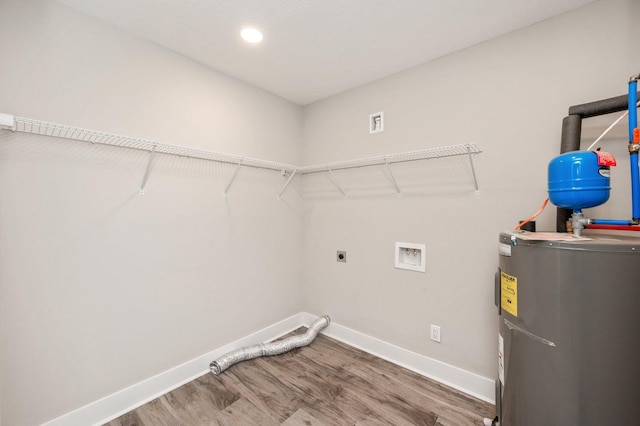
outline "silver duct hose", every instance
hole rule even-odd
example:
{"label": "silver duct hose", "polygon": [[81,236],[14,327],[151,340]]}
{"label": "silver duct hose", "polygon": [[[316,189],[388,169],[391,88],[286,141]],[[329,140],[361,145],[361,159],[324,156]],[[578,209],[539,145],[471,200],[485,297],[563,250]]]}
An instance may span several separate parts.
{"label": "silver duct hose", "polygon": [[224,355],[210,364],[210,369],[213,374],[218,375],[231,366],[239,362],[252,359],[263,356],[271,356],[280,354],[310,344],[315,338],[320,330],[326,327],[330,324],[330,320],[329,316],[322,316],[312,323],[305,333],[289,337],[278,341],[259,344],[239,349],[228,353]]}

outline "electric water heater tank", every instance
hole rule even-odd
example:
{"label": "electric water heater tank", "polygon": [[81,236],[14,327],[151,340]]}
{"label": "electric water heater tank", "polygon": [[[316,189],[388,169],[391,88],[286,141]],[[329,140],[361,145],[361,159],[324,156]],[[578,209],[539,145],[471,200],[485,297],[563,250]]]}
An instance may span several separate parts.
{"label": "electric water heater tank", "polygon": [[575,238],[569,234],[522,232],[505,232],[499,235],[499,267],[495,283],[495,301],[499,315],[498,358],[498,379],[496,383],[496,408],[500,426],[630,426],[640,424],[640,308],[640,237],[594,234],[586,238]]}
{"label": "electric water heater tank", "polygon": [[554,158],[549,164],[548,171],[548,190],[550,202],[559,207],[579,211],[584,208],[594,207],[603,204],[609,199],[610,191],[610,166],[616,166],[615,159],[612,154],[600,151],[571,151]]}

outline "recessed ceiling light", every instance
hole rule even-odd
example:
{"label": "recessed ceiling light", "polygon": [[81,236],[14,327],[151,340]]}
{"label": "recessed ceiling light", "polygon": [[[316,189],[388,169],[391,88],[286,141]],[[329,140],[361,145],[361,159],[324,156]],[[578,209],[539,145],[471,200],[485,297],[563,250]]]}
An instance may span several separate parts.
{"label": "recessed ceiling light", "polygon": [[263,34],[258,30],[254,28],[244,28],[241,32],[241,37],[246,41],[250,43],[258,43],[262,41],[263,39]]}

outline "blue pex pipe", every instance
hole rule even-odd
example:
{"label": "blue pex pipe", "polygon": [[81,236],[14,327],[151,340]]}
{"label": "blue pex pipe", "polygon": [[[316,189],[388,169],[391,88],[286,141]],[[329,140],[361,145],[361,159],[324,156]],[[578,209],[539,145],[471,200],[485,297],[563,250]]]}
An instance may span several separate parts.
{"label": "blue pex pipe", "polygon": [[591,222],[592,224],[603,225],[607,225],[626,226],[631,226],[632,222],[628,220],[617,220],[597,219],[592,219]]}
{"label": "blue pex pipe", "polygon": [[637,80],[633,79],[629,81],[628,104],[628,113],[629,141],[633,143],[634,137],[633,133],[634,129],[638,127],[637,106]]}
{"label": "blue pex pipe", "polygon": [[632,201],[632,218],[635,222],[640,220],[640,173],[638,159],[638,152],[630,153],[631,171],[631,179]]}
{"label": "blue pex pipe", "polygon": [[[632,196],[632,219],[636,221],[640,220],[640,173],[638,159],[638,152],[630,152],[630,159],[631,184]],[[630,144],[634,143],[634,130],[638,127],[637,104],[637,79],[634,78],[629,81],[628,106],[628,112],[629,142]]]}

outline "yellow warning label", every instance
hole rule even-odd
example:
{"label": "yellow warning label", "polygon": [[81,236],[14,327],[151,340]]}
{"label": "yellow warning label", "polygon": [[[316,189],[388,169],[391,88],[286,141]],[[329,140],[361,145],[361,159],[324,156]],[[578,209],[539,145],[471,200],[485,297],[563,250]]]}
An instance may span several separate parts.
{"label": "yellow warning label", "polygon": [[516,317],[518,316],[518,308],[517,285],[517,277],[512,276],[505,273],[501,272],[501,308]]}

